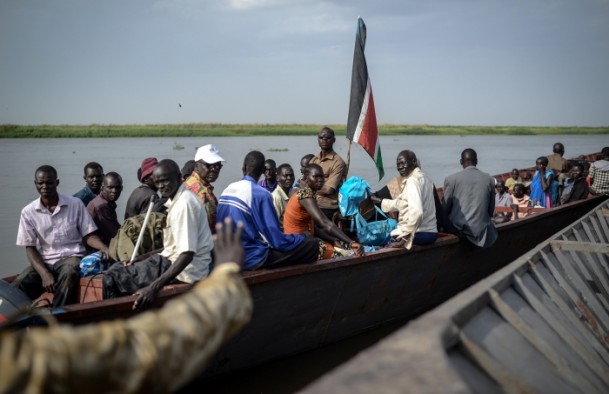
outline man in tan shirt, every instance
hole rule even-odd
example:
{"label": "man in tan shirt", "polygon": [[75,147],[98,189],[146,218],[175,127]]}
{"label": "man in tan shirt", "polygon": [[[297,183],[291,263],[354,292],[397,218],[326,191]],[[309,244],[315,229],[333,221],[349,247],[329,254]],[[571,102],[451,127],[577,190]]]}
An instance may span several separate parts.
{"label": "man in tan shirt", "polygon": [[338,212],[338,190],[345,180],[347,175],[347,166],[343,160],[333,149],[333,145],[336,141],[334,131],[328,127],[324,127],[320,132],[318,136],[318,143],[321,150],[319,154],[311,159],[310,164],[317,164],[321,166],[323,170],[325,180],[323,188],[317,191],[317,201],[318,205],[325,216],[332,220],[335,213]]}
{"label": "man in tan shirt", "polygon": [[157,393],[174,392],[200,373],[221,345],[242,328],[250,319],[252,312],[252,298],[239,273],[245,256],[241,241],[242,225],[238,224],[234,234],[232,222],[228,219],[224,224],[218,224],[214,250],[216,267],[210,276],[196,285],[186,294],[167,303],[162,309],[144,313],[130,319],[105,322],[78,327],[58,325],[47,328],[32,328],[24,332],[0,331],[0,392],[46,393],[63,392],[78,392]]}

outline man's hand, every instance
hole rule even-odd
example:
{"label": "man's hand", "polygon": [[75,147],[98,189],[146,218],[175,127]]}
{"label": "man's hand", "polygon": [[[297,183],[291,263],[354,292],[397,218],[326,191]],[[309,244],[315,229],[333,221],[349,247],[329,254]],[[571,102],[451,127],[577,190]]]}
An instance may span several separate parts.
{"label": "man's hand", "polygon": [[401,238],[403,239],[397,240],[393,240],[387,245],[383,248],[404,248],[405,246],[405,239]]}
{"label": "man's hand", "polygon": [[132,309],[139,311],[146,309],[155,301],[157,293],[151,285],[141,289],[137,291],[134,295],[137,295],[138,297],[134,303]]}
{"label": "man's hand", "polygon": [[364,250],[364,246],[357,242],[352,242],[350,247],[354,252],[356,256],[363,256],[365,251]]}
{"label": "man's hand", "polygon": [[371,194],[370,199],[374,204],[379,205],[381,204],[382,200],[382,199],[374,195],[372,195]]}
{"label": "man's hand", "polygon": [[216,233],[213,237],[214,243],[214,247],[213,251],[215,264],[219,265],[223,263],[232,262],[236,263],[240,266],[243,267],[245,253],[241,241],[243,229],[243,223],[238,221],[235,232],[233,230],[232,219],[228,216],[224,221],[224,223],[218,222],[216,225]]}
{"label": "man's hand", "polygon": [[42,280],[42,286],[45,290],[46,292],[50,293],[54,293],[54,286],[55,280],[53,274],[47,271],[40,275]]}

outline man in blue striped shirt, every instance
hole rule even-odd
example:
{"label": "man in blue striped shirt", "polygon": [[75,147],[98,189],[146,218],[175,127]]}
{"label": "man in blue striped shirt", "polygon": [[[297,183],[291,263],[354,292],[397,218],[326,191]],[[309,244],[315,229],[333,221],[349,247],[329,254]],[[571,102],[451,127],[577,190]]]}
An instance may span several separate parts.
{"label": "man in blue striped shirt", "polygon": [[260,268],[271,268],[302,263],[310,263],[317,260],[319,248],[319,240],[315,238],[306,238],[301,235],[283,233],[276,215],[271,194],[256,183],[265,169],[265,157],[260,151],[252,151],[246,155],[242,169],[244,176],[242,180],[231,184],[225,189],[220,197],[217,212],[217,222],[223,222],[226,217],[231,217],[234,223],[241,221],[244,225],[242,241],[245,252],[245,258],[244,269],[249,270]]}

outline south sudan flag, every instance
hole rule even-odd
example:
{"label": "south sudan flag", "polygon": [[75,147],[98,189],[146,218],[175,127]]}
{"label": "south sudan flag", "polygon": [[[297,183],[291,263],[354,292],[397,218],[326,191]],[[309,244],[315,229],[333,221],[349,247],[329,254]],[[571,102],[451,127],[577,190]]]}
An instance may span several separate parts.
{"label": "south sudan flag", "polygon": [[379,181],[384,175],[384,171],[379,140],[374,101],[364,53],[366,38],[366,27],[362,19],[358,17],[353,63],[350,103],[347,127],[347,138],[363,147],[374,161],[379,174]]}

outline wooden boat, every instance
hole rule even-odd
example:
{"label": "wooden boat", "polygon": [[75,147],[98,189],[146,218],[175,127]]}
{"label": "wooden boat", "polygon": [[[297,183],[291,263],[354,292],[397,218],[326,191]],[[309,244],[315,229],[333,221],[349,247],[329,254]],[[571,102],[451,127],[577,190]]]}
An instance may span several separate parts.
{"label": "wooden boat", "polygon": [[[605,198],[595,197],[529,215],[525,218],[498,225],[499,239],[493,247],[485,249],[478,248],[449,234],[442,234],[434,244],[424,247],[416,246],[411,250],[383,250],[370,253],[360,258],[347,257],[271,270],[259,270],[242,274],[250,288],[254,301],[254,317],[247,327],[221,349],[215,360],[206,370],[207,376],[225,373],[252,366],[326,345],[347,338],[390,322],[410,320],[429,310],[512,261],[553,234],[581,217]],[[132,315],[133,296],[114,299],[82,303],[55,309],[51,312],[61,322],[80,324]],[[83,278],[81,288],[84,299],[101,299],[100,280]],[[160,292],[157,305],[189,289],[188,285],[167,286]],[[510,174],[501,174],[502,179]]]}
{"label": "wooden boat", "polygon": [[308,387],[304,393],[401,393],[405,391],[418,393],[513,392],[609,393],[609,201],[605,201],[590,213],[497,272],[396,332]]}

